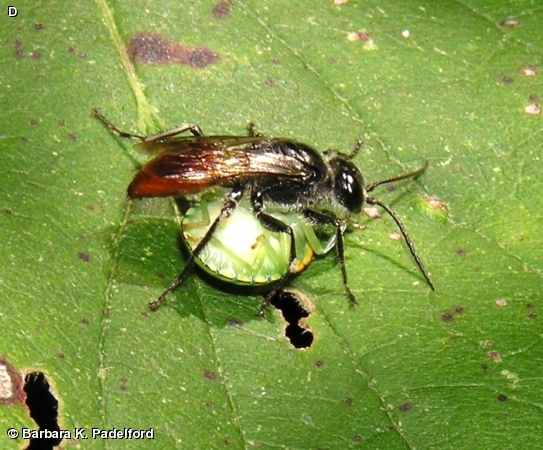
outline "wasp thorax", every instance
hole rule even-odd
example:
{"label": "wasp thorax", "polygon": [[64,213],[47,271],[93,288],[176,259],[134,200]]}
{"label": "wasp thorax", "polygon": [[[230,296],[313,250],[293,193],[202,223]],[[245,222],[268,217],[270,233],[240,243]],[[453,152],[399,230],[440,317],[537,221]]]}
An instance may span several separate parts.
{"label": "wasp thorax", "polygon": [[329,164],[332,169],[334,188],[334,193],[338,202],[350,212],[355,213],[360,212],[365,199],[364,181],[362,175],[356,165],[349,160],[341,156],[337,156],[330,160]]}

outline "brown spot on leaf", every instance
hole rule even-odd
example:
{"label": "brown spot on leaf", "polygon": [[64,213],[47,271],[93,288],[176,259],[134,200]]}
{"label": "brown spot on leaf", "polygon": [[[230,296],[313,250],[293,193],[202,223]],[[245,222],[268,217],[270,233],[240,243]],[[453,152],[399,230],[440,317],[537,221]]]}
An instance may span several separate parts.
{"label": "brown spot on leaf", "polygon": [[499,396],[498,394],[497,400],[500,402],[504,402],[508,400],[507,396],[502,394],[500,394]]}
{"label": "brown spot on leaf", "polygon": [[211,381],[217,380],[216,379],[216,374],[209,370],[207,370],[203,372],[204,376],[204,377]]}
{"label": "brown spot on leaf", "polygon": [[214,17],[218,19],[222,19],[228,16],[230,12],[230,4],[227,2],[218,2],[214,7],[212,11],[213,18]]}
{"label": "brown spot on leaf", "polygon": [[220,59],[219,55],[205,47],[191,47],[169,41],[166,37],[155,33],[147,32],[140,32],[134,36],[130,43],[130,53],[133,60],[140,63],[147,64],[165,64],[174,63],[188,65],[195,68],[202,69],[211,64],[217,63]]}
{"label": "brown spot on leaf", "polygon": [[398,407],[399,411],[403,412],[407,412],[413,409],[413,405],[409,403],[404,403],[406,404],[403,404]]}
{"label": "brown spot on leaf", "polygon": [[227,320],[228,325],[229,325],[235,328],[240,328],[243,326],[243,322],[239,319],[234,317],[229,317]]}
{"label": "brown spot on leaf", "polygon": [[45,29],[45,25],[40,23],[36,23],[34,26],[35,29],[37,30],[41,30]]}
{"label": "brown spot on leaf", "polygon": [[128,380],[124,377],[123,376],[120,380],[120,391],[122,392],[126,392],[128,391],[128,387],[127,386]]}
{"label": "brown spot on leaf", "polygon": [[84,252],[78,252],[78,258],[83,261],[88,263],[91,260],[90,255]]}
{"label": "brown spot on leaf", "polygon": [[25,398],[25,394],[23,390],[23,381],[20,374],[7,360],[6,356],[4,355],[0,357],[0,404],[4,404],[21,403]]}
{"label": "brown spot on leaf", "polygon": [[15,40],[15,49],[14,54],[15,58],[19,59],[23,57],[24,56],[23,47],[23,43],[22,39],[18,38],[16,39]]}

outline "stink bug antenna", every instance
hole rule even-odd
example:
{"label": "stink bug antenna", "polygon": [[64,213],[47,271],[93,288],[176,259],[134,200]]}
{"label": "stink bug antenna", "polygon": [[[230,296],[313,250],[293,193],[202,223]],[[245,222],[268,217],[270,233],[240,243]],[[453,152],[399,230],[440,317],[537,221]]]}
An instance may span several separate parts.
{"label": "stink bug antenna", "polygon": [[[425,268],[404,226],[399,217],[394,210],[380,200],[373,197],[367,197],[366,202],[371,205],[377,205],[384,209],[392,218],[400,230],[408,247],[408,248],[418,267],[431,289],[435,291],[435,288],[428,273]],[[424,173],[428,167],[428,162],[426,161],[424,166],[418,170],[383,180],[371,184],[366,187],[366,191],[369,192],[373,191],[377,186],[408,178],[414,178]]]}

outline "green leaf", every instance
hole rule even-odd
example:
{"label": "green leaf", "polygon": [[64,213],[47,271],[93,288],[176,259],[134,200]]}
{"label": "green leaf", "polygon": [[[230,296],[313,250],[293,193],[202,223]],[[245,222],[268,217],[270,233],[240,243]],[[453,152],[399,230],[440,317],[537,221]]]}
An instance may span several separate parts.
{"label": "green leaf", "polygon": [[[4,115],[0,144],[0,240],[0,352],[19,372],[44,372],[59,403],[59,424],[62,429],[84,428],[88,439],[76,442],[83,448],[388,448],[538,448],[543,417],[542,362],[542,201],[541,162],[542,114],[536,114],[542,94],[543,11],[537,2],[348,2],[341,6],[329,2],[99,2],[18,4],[19,16],[1,21],[0,104]],[[147,303],[158,296],[183,267],[174,208],[170,200],[127,201],[124,191],[144,157],[90,116],[97,106],[121,129],[145,135],[186,123],[198,123],[207,134],[242,134],[251,120],[264,135],[292,137],[321,149],[350,150],[358,138],[366,144],[356,160],[369,183],[418,168],[428,159],[430,169],[416,181],[395,183],[395,190],[377,189],[374,194],[398,212],[436,286],[435,293],[426,285],[403,242],[392,238],[398,231],[390,217],[359,219],[368,229],[346,234],[346,260],[349,282],[360,306],[350,309],[333,254],[318,259],[289,284],[306,295],[316,309],[305,322],[315,339],[309,350],[296,350],[285,336],[285,320],[272,307],[263,321],[256,317],[261,297],[221,291],[195,276],[174,293],[157,313],[148,313]],[[2,430],[34,426],[23,403],[0,404]],[[92,438],[91,429],[154,429],[154,441]],[[23,439],[9,440],[4,433],[3,448],[24,448]]]}

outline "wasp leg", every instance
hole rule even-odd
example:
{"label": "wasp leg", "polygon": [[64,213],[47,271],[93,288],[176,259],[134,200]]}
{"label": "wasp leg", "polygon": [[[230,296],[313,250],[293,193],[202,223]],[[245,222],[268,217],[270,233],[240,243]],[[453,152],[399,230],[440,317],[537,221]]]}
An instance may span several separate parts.
{"label": "wasp leg", "polygon": [[263,137],[263,134],[257,132],[257,126],[252,122],[250,122],[247,126],[248,133],[250,137]]}
{"label": "wasp leg", "polygon": [[275,282],[274,286],[270,293],[267,294],[261,304],[258,314],[261,318],[263,316],[272,299],[276,294],[285,284],[291,275],[298,272],[297,268],[298,264],[296,257],[296,249],[294,233],[290,226],[271,216],[261,212],[256,214],[257,218],[262,225],[269,230],[275,232],[282,232],[288,234],[291,240],[290,249],[289,263],[287,272],[279,280]]}
{"label": "wasp leg", "polygon": [[196,137],[203,137],[204,133],[198,125],[190,124],[182,124],[176,128],[158,133],[147,137],[145,137],[144,141],[154,141],[163,139],[175,136],[184,132],[189,131]]}
{"label": "wasp leg", "polygon": [[150,141],[154,141],[171,137],[184,132],[189,131],[195,136],[200,137],[204,135],[200,127],[192,124],[183,124],[178,127],[171,130],[167,130],[150,136],[143,136],[123,131],[116,126],[104,115],[100,109],[94,108],[92,111],[92,115],[96,117],[100,120],[113,132],[124,138],[135,138],[140,140],[143,142]]}
{"label": "wasp leg", "polygon": [[219,214],[212,224],[207,232],[199,243],[189,257],[187,262],[181,273],[177,276],[160,296],[156,299],[148,304],[149,310],[156,311],[164,301],[170,292],[176,289],[179,285],[183,283],[193,269],[195,259],[209,242],[215,232],[221,221],[227,218],[233,213],[244,193],[244,186],[237,186],[229,193],[224,202]]}
{"label": "wasp leg", "polygon": [[311,210],[304,210],[303,213],[307,219],[316,225],[331,225],[335,227],[336,231],[336,242],[337,260],[340,267],[346,294],[349,299],[352,306],[356,306],[358,303],[348,284],[347,272],[346,272],[344,252],[344,246],[343,229],[339,220],[335,217]]}
{"label": "wasp leg", "polygon": [[291,242],[288,269],[284,276],[275,282],[274,286],[270,293],[267,294],[261,304],[258,314],[262,318],[264,315],[266,310],[275,294],[284,286],[291,274],[297,273],[296,244],[293,229],[288,225],[278,219],[263,212],[262,213],[263,203],[262,193],[259,191],[254,191],[251,195],[251,201],[256,219],[267,229],[274,232],[280,232],[288,234]]}
{"label": "wasp leg", "polygon": [[362,140],[358,140],[355,144],[354,148],[351,151],[347,156],[348,159],[353,159],[359,152],[363,144]]}
{"label": "wasp leg", "polygon": [[[409,236],[403,224],[398,216],[394,210],[384,203],[377,199],[369,196],[366,200],[367,203],[371,205],[377,205],[384,209],[393,219],[400,230],[402,234],[410,252],[416,263],[419,269],[423,275],[431,289],[436,290],[431,280],[429,275],[424,266],[418,254],[415,249],[414,245]],[[423,169],[427,168],[425,166]],[[413,173],[421,172],[419,171]]]}

